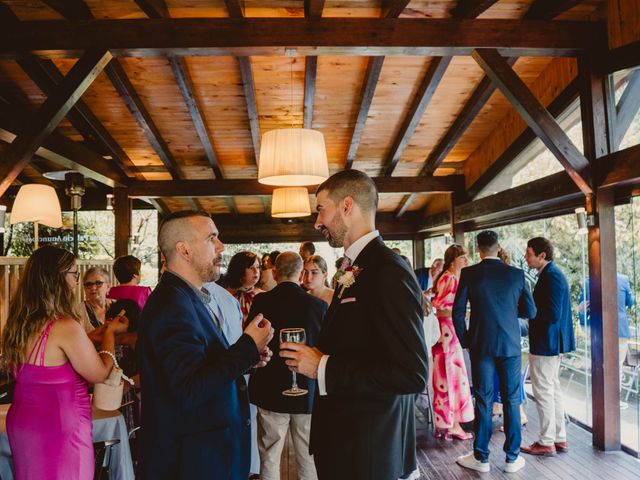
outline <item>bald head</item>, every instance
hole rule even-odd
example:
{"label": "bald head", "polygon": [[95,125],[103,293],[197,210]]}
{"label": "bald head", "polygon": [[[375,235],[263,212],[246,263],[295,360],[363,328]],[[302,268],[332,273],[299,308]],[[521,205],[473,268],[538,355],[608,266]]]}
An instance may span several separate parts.
{"label": "bald head", "polygon": [[275,268],[278,282],[285,281],[292,281],[297,282],[300,278],[303,267],[303,261],[301,257],[298,253],[291,251],[286,251],[277,256],[275,264]]}

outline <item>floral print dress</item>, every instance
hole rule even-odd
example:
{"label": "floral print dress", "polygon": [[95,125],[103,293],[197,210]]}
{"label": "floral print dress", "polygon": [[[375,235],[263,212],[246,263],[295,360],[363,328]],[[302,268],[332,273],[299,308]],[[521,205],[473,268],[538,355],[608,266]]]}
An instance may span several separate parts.
{"label": "floral print dress", "polygon": [[[455,422],[468,422],[474,419],[474,410],[471,398],[471,393],[461,345],[455,331],[451,317],[437,315],[441,335],[437,343],[432,347],[433,363],[434,414],[436,429],[446,429],[452,427]],[[439,279],[437,285],[437,293],[432,302],[434,308],[438,311],[452,308],[458,284],[458,280],[455,275],[447,271]]]}

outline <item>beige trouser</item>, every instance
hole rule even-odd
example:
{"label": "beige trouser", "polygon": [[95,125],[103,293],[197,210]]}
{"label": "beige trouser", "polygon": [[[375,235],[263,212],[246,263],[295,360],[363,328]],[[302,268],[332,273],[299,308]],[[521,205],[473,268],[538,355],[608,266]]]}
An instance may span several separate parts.
{"label": "beige trouser", "polygon": [[560,362],[561,356],[541,356],[529,354],[530,373],[533,393],[539,415],[540,425],[539,443],[546,446],[551,446],[556,442],[566,442],[566,435],[565,414],[559,377]]}
{"label": "beige trouser", "polygon": [[309,440],[311,420],[311,414],[292,414],[273,412],[258,407],[258,446],[260,454],[260,480],[280,480],[280,465],[282,452],[288,431],[291,430],[299,480],[318,480],[313,458],[309,453]]}

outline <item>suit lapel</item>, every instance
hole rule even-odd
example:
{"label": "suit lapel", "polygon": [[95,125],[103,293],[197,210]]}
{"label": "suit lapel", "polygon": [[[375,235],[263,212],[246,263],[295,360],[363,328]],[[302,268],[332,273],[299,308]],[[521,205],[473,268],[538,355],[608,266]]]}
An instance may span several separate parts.
{"label": "suit lapel", "polygon": [[320,334],[321,341],[327,335],[331,328],[335,318],[339,313],[341,306],[341,301],[350,291],[353,292],[357,288],[360,275],[366,275],[368,270],[371,270],[375,264],[376,254],[380,247],[384,248],[384,244],[380,236],[369,242],[352,263],[353,266],[359,267],[362,271],[352,286],[344,290],[342,298],[338,298],[341,288],[339,284],[335,290],[331,304],[327,312],[326,320]]}

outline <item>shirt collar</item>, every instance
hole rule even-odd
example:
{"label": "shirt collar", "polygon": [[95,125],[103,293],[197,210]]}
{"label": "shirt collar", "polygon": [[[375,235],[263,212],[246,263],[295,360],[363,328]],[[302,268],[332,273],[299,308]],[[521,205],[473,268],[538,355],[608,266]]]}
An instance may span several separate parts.
{"label": "shirt collar", "polygon": [[482,259],[485,260],[502,260],[497,256],[486,256]]}
{"label": "shirt collar", "polygon": [[206,305],[211,301],[211,293],[203,285],[202,289],[199,289],[189,281],[179,274],[174,271],[167,269],[167,271],[174,275],[186,283]]}
{"label": "shirt collar", "polygon": [[354,263],[358,256],[365,247],[373,240],[379,236],[379,230],[375,230],[364,235],[358,239],[353,243],[345,250],[345,254],[350,260],[352,265]]}

